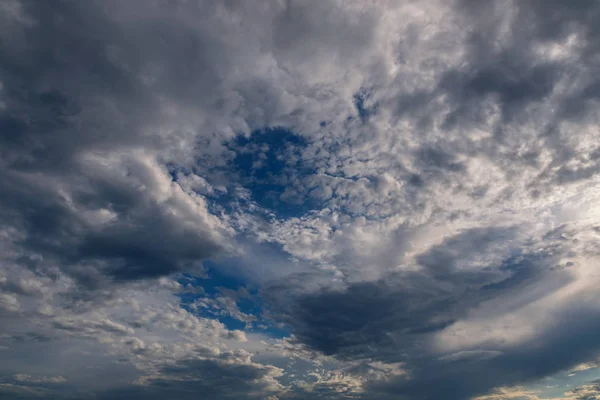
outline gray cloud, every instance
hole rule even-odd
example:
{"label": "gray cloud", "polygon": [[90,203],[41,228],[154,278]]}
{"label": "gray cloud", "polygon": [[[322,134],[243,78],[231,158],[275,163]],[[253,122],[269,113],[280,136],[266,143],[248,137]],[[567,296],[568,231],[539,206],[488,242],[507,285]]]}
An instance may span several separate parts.
{"label": "gray cloud", "polygon": [[[598,259],[597,179],[600,168],[598,141],[598,3],[546,1],[365,2],[274,1],[270,2],[150,1],[43,2],[8,0],[0,5],[0,268],[0,356],[0,393],[7,398],[98,397],[187,398],[201,393],[211,398],[469,398],[501,387],[526,384],[584,362],[598,352],[595,266]],[[206,277],[206,261],[222,280],[212,294],[169,281],[186,273]],[[192,304],[207,304],[216,315],[248,323],[245,334],[183,308],[185,295]],[[229,278],[259,287],[258,309],[240,307],[242,295],[226,287]],[[93,373],[76,368],[88,362],[115,383],[94,382]],[[592,384],[572,391],[571,397],[591,396]],[[273,323],[261,334],[249,330],[259,323]],[[66,357],[60,366],[51,362],[59,353]],[[54,386],[65,385],[64,397]]]}
{"label": "gray cloud", "polygon": [[566,393],[570,396],[569,399],[578,400],[594,400],[600,396],[600,386],[598,385],[599,381],[594,381],[587,384],[582,385]]}
{"label": "gray cloud", "polygon": [[[402,362],[409,366],[409,377],[404,376],[392,381],[367,383],[364,398],[468,398],[488,392],[492,388],[532,381],[569,368],[598,352],[600,344],[594,337],[596,309],[587,302],[594,301],[585,297],[557,305],[548,325],[530,339],[511,340],[521,328],[509,322],[516,332],[507,331],[503,340],[494,339],[494,321],[536,302],[548,294],[570,284],[572,279],[566,269],[556,268],[557,247],[551,252],[515,256],[476,268],[470,267],[469,257],[482,252],[489,252],[497,242],[514,236],[514,229],[470,230],[451,238],[416,258],[422,268],[419,272],[390,274],[380,281],[351,284],[346,289],[311,292],[289,300],[289,307],[285,309],[286,320],[294,329],[296,340],[319,352],[348,360],[379,360],[387,362]],[[484,320],[484,332],[492,333],[491,337],[475,338],[469,336],[484,333],[477,331],[462,333],[474,344],[462,351],[440,350],[434,344],[442,337],[451,340],[453,335],[460,334],[454,327],[479,318]],[[545,236],[548,244],[553,232]]]}
{"label": "gray cloud", "polygon": [[270,393],[277,393],[279,388],[274,378],[280,373],[276,368],[247,363],[225,363],[219,360],[199,360],[183,360],[175,365],[163,367],[156,378],[150,377],[137,387],[126,387],[112,390],[100,395],[99,398],[106,398],[138,396],[150,399],[158,399],[175,395],[179,398],[186,399],[197,398],[198,393],[217,399],[236,399],[240,398],[257,399],[262,399]]}
{"label": "gray cloud", "polygon": [[[202,200],[196,201],[171,184],[166,169],[155,164],[152,155],[90,161],[90,156],[119,152],[130,153],[140,148],[156,148],[158,137],[152,138],[143,132],[156,120],[152,110],[157,110],[154,95],[144,88],[138,75],[118,64],[111,54],[112,45],[125,44],[128,40],[102,8],[93,4],[84,5],[65,2],[40,5],[27,2],[20,8],[30,21],[18,24],[11,33],[23,36],[29,51],[23,52],[12,42],[6,44],[1,63],[2,97],[2,186],[11,189],[3,192],[0,200],[6,225],[21,232],[15,244],[48,259],[55,260],[82,278],[90,280],[78,265],[90,264],[116,278],[132,278],[164,274],[178,270],[184,264],[208,257],[221,249],[219,220],[209,214],[203,217],[197,214],[183,224],[168,208],[182,212],[202,211]],[[172,195],[153,197],[151,191],[172,191]]]}

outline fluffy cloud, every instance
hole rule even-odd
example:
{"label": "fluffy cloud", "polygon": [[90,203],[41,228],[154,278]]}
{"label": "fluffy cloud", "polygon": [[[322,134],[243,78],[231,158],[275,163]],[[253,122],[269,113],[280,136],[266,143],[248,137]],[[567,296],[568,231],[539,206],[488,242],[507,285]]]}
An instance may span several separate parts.
{"label": "fluffy cloud", "polygon": [[[598,296],[600,148],[598,144],[598,6],[596,2],[386,1],[148,1],[38,2],[11,0],[0,4],[0,273],[0,392],[8,398],[170,397],[191,398],[202,392],[211,398],[341,398],[376,399],[535,398],[543,395],[527,386],[566,370],[578,374],[596,368],[600,342],[595,336],[600,308]],[[593,398],[594,384],[580,381],[554,398]]]}

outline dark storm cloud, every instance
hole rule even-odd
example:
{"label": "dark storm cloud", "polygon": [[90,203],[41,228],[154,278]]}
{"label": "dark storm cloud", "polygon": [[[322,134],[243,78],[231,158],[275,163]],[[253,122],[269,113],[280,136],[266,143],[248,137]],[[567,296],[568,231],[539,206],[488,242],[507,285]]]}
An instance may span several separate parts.
{"label": "dark storm cloud", "polygon": [[414,363],[415,367],[411,380],[399,381],[373,388],[373,392],[385,393],[390,398],[402,393],[408,399],[416,398],[425,399],[446,399],[467,398],[489,392],[494,387],[515,385],[531,382],[575,366],[580,362],[596,355],[600,350],[600,340],[592,333],[599,328],[597,310],[585,306],[573,305],[562,310],[550,328],[539,337],[501,351],[493,357],[468,357],[457,360],[421,359]]}
{"label": "dark storm cloud", "polygon": [[[399,273],[374,282],[363,282],[352,284],[345,290],[328,290],[315,294],[302,295],[293,302],[287,312],[288,322],[292,325],[299,340],[326,354],[334,354],[344,357],[399,357],[391,349],[395,347],[409,352],[411,344],[422,339],[422,335],[443,329],[464,313],[470,306],[492,294],[495,285],[504,285],[507,290],[520,283],[534,278],[536,267],[527,259],[522,260],[508,259],[499,266],[491,265],[487,268],[468,270],[464,264],[469,255],[476,251],[484,251],[496,241],[510,235],[514,228],[502,229],[473,229],[452,237],[418,257],[418,262],[425,268],[420,272]],[[526,275],[520,280],[518,275]],[[278,291],[282,288],[272,288]]]}
{"label": "dark storm cloud", "polygon": [[288,309],[286,322],[292,326],[297,340],[320,352],[343,359],[360,360],[381,360],[387,362],[409,362],[410,380],[404,377],[385,383],[371,383],[363,398],[382,398],[457,399],[482,394],[500,385],[510,385],[535,380],[570,367],[600,350],[600,343],[591,332],[597,330],[596,311],[584,305],[573,303],[562,308],[551,328],[534,339],[512,346],[484,345],[465,352],[443,356],[430,350],[432,337],[467,316],[470,310],[488,302],[531,293],[520,301],[527,303],[549,291],[554,291],[572,281],[563,270],[555,269],[551,254],[532,254],[506,258],[499,263],[472,269],[468,267],[470,255],[490,251],[494,243],[515,236],[515,229],[496,229],[474,229],[450,238],[417,258],[423,269],[420,273],[398,273],[379,281],[351,284],[346,290],[327,290],[294,298]]}
{"label": "dark storm cloud", "polygon": [[139,138],[139,127],[126,120],[126,116],[135,116],[143,122],[148,116],[142,110],[149,105],[152,98],[144,96],[137,79],[110,60],[107,50],[111,44],[125,41],[119,29],[107,19],[101,8],[89,3],[55,1],[43,3],[27,2],[25,11],[35,22],[14,27],[15,41],[3,40],[0,73],[3,84],[5,106],[1,114],[3,164],[12,169],[52,172],[68,166],[82,149],[112,149],[119,145],[135,143]]}
{"label": "dark storm cloud", "polygon": [[255,364],[227,363],[216,360],[196,360],[181,361],[175,365],[163,367],[160,371],[162,377],[150,378],[146,384],[137,386],[132,385],[127,387],[112,390],[98,396],[102,399],[125,398],[163,399],[167,397],[176,397],[180,399],[197,399],[199,395],[215,400],[238,399],[264,399],[265,393],[276,392],[276,387],[269,387],[275,382],[270,380],[270,375],[276,375],[276,370],[271,367],[266,367]]}
{"label": "dark storm cloud", "polygon": [[[395,336],[406,336],[413,340],[419,340],[410,333],[418,334],[447,325],[451,320],[444,319],[436,322],[435,317],[443,313],[447,315],[448,309],[454,307],[450,294],[432,288],[429,294],[423,287],[416,289],[408,287],[389,286],[383,282],[354,284],[344,292],[328,292],[309,295],[299,299],[290,309],[287,322],[293,327],[298,340],[326,354],[344,357],[402,357],[401,353],[388,353],[396,345]],[[405,339],[403,348],[407,348]]]}
{"label": "dark storm cloud", "polygon": [[384,282],[351,288],[342,294],[323,294],[300,301],[299,309],[294,310],[299,340],[327,354],[335,354],[342,358],[377,359],[394,362],[410,360],[410,379],[403,378],[383,384],[374,382],[363,398],[449,399],[466,398],[487,392],[495,387],[533,381],[571,367],[599,352],[600,342],[593,333],[598,329],[597,310],[580,308],[576,305],[563,311],[549,330],[541,336],[508,349],[491,347],[455,355],[457,360],[438,358],[430,354],[422,344],[427,342],[427,335],[441,330],[452,324],[451,316],[461,317],[478,297],[478,293],[462,294],[463,298],[438,293],[421,291],[420,296],[412,296],[406,289],[394,294]]}
{"label": "dark storm cloud", "polygon": [[[0,194],[0,201],[5,210],[13,210],[4,221],[28,233],[16,243],[31,251],[57,260],[67,265],[73,265],[100,262],[99,268],[115,278],[133,278],[162,275],[176,271],[218,251],[220,244],[208,234],[198,233],[198,226],[187,225],[151,198],[148,190],[134,188],[125,180],[118,182],[118,176],[96,176],[87,180],[82,176],[74,176],[71,192],[80,207],[95,210],[102,209],[111,210],[119,219],[99,228],[93,226],[78,212],[55,192],[55,188],[36,179],[9,173],[2,177],[5,185],[13,189]],[[108,261],[111,265],[103,266],[103,261]],[[75,266],[70,272],[77,274]]]}
{"label": "dark storm cloud", "polygon": [[[157,117],[150,111],[156,107],[155,93],[150,93],[140,80],[135,57],[140,55],[127,34],[107,16],[105,9],[93,3],[57,2],[26,2],[23,12],[35,22],[14,27],[15,42],[4,39],[0,59],[0,76],[4,106],[0,113],[0,149],[2,161],[0,205],[4,224],[23,232],[16,244],[47,259],[56,261],[89,286],[98,279],[94,268],[117,279],[149,277],[171,273],[216,253],[221,247],[208,225],[188,226],[166,209],[165,204],[153,199],[151,187],[157,184],[147,167],[133,161],[128,165],[117,162],[114,168],[121,169],[124,175],[82,161],[82,155],[92,152],[99,154],[115,151],[130,152],[136,147],[154,148],[159,138],[150,139],[142,133]],[[116,215],[115,221],[98,229],[85,220],[82,211],[108,210]],[[126,69],[113,54],[116,48],[125,49],[130,64]],[[169,88],[181,94],[175,82],[169,82]],[[186,206],[181,204],[170,204],[175,209]],[[128,178],[128,174],[138,178],[137,183]],[[166,37],[164,41],[179,43]],[[194,50],[189,54],[205,54]]]}

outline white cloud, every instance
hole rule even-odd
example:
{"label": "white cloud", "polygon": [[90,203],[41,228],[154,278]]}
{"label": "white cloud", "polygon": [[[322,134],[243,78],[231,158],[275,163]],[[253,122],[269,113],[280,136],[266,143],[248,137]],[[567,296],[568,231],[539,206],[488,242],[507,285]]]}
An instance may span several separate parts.
{"label": "white cloud", "polygon": [[[307,363],[295,387],[314,394],[321,389],[346,396],[395,393],[411,370],[417,385],[435,363],[492,363],[538,341],[542,347],[564,334],[577,343],[592,321],[570,328],[572,315],[598,312],[597,285],[600,158],[598,135],[597,31],[583,5],[550,5],[456,1],[293,1],[245,2],[108,0],[89,3],[39,4],[8,0],[0,8],[0,48],[0,129],[7,132],[0,145],[0,215],[0,323],[4,348],[32,351],[21,344],[29,340],[87,353],[95,352],[139,370],[138,383],[205,382],[192,370],[226,370],[262,384],[246,389],[257,398],[292,396],[289,362]],[[212,293],[182,285],[173,274],[188,273],[210,280],[206,259],[218,273],[256,284],[265,303],[252,312],[239,305],[241,295],[221,288]],[[251,330],[265,321],[253,313],[258,312],[298,330],[291,337],[270,343]],[[189,312],[175,295],[195,297],[187,306],[246,323],[246,331],[230,329],[217,320]],[[36,371],[10,372],[19,382],[50,383],[51,361]],[[474,392],[489,390],[513,376],[497,373]],[[558,369],[586,361],[576,352],[555,362]],[[519,387],[488,396],[535,397]],[[59,375],[77,386],[77,370]],[[251,351],[268,353],[273,360],[259,361]],[[539,377],[523,366],[523,380]],[[277,127],[261,137],[252,131]],[[236,144],[241,135],[250,141],[247,147]],[[600,347],[590,338],[590,353]],[[282,129],[298,136],[283,137]],[[310,329],[323,333],[316,340]]]}

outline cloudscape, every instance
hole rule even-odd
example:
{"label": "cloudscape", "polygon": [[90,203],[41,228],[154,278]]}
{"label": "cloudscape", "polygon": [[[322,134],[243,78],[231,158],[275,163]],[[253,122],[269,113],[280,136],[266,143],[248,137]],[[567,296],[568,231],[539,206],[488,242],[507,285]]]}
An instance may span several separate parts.
{"label": "cloudscape", "polygon": [[66,0],[4,0],[0,2],[0,399],[9,399],[412,400],[592,400],[600,398],[600,2],[589,0]]}

